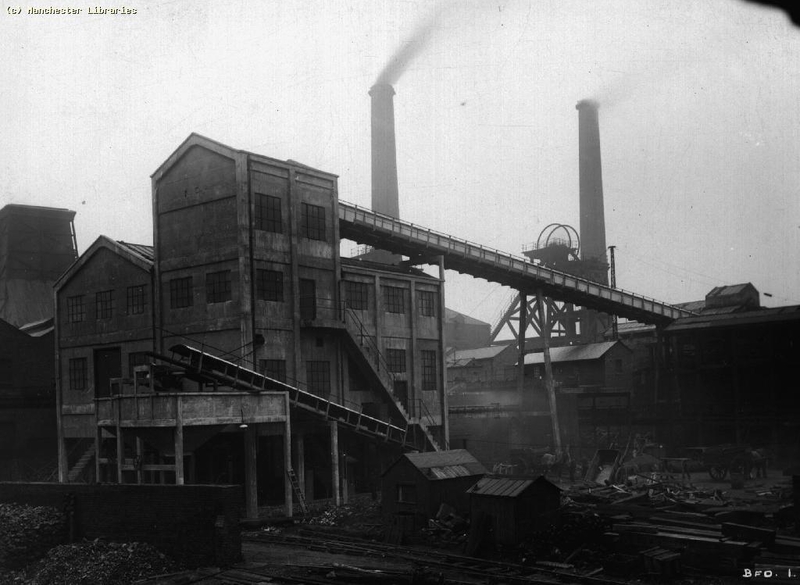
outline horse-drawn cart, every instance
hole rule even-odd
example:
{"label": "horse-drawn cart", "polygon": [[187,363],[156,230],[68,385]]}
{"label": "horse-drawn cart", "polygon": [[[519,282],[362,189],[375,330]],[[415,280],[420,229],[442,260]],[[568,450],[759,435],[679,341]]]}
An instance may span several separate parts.
{"label": "horse-drawn cart", "polygon": [[750,448],[744,445],[724,444],[706,448],[703,453],[703,463],[711,478],[718,481],[722,480],[730,473],[731,475],[740,474],[747,476],[750,471],[752,457]]}

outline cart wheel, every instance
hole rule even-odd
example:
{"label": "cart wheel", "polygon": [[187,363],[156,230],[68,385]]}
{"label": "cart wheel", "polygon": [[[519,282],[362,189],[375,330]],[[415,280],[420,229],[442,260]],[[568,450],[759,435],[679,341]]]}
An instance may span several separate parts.
{"label": "cart wheel", "polygon": [[722,466],[709,466],[709,474],[711,478],[715,480],[720,481],[724,479],[728,471],[726,467]]}

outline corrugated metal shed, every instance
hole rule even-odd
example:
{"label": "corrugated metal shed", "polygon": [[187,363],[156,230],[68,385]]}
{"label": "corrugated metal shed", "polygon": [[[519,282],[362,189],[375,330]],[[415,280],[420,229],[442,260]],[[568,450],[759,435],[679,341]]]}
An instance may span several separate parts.
{"label": "corrugated metal shed", "polygon": [[479,461],[467,451],[463,449],[445,451],[418,453],[408,453],[403,456],[428,478],[433,480],[460,477],[466,477],[484,474],[488,472]]}
{"label": "corrugated metal shed", "polygon": [[728,314],[706,314],[678,319],[665,328],[665,332],[670,332],[717,327],[751,325],[780,321],[795,321],[800,319],[800,305],[782,307],[748,311]]}
{"label": "corrugated metal shed", "polygon": [[[591,360],[599,359],[615,345],[620,344],[626,347],[622,342],[615,341],[551,348],[550,353],[551,361],[555,363],[560,362],[565,362]],[[524,362],[525,365],[544,363],[544,355],[542,351],[525,355]]]}

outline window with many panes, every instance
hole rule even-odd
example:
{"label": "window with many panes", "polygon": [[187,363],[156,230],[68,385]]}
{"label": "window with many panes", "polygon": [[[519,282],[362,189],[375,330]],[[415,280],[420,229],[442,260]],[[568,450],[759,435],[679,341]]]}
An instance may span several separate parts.
{"label": "window with many panes", "polygon": [[331,391],[330,361],[308,361],[306,365],[307,383],[307,387],[309,391],[319,396],[328,396]]}
{"label": "window with many panes", "polygon": [[367,310],[369,305],[369,286],[367,283],[359,282],[345,281],[345,286],[346,306],[351,309],[358,310]]}
{"label": "window with many panes", "polygon": [[113,316],[114,300],[113,289],[96,293],[96,315],[97,319],[108,319]]}
{"label": "window with many panes", "polygon": [[255,193],[255,228],[259,230],[275,233],[282,233],[281,198],[265,194]]}
{"label": "window with many panes", "polygon": [[256,298],[260,300],[280,302],[284,300],[283,294],[284,284],[283,272],[279,271],[264,269],[257,269],[256,274]]}
{"label": "window with many panes", "polygon": [[406,349],[386,349],[385,356],[386,354],[387,367],[390,372],[395,373],[406,373]]}
{"label": "window with many panes", "polygon": [[68,370],[69,386],[70,390],[79,391],[87,390],[87,381],[88,367],[86,358],[71,358],[68,362]]}
{"label": "window with many panes", "polygon": [[139,285],[137,286],[133,286],[127,287],[127,303],[126,303],[128,315],[141,314],[145,313],[146,301],[146,285]]}
{"label": "window with many panes", "polygon": [[85,320],[86,314],[85,303],[83,295],[67,297],[67,318],[69,323],[81,322]]}
{"label": "window with many panes", "polygon": [[303,203],[301,213],[301,234],[308,239],[326,241],[325,218],[325,210],[323,207],[306,203]]}
{"label": "window with many panes", "polygon": [[423,350],[421,353],[421,385],[423,391],[437,390],[437,382],[436,378],[437,370],[437,352],[434,350]]}
{"label": "window with many panes", "polygon": [[279,359],[260,359],[258,362],[258,369],[261,374],[269,378],[282,382],[286,382],[287,378],[286,369],[286,361]]}
{"label": "window with many panes", "polygon": [[386,286],[384,289],[384,300],[386,311],[390,313],[405,313],[405,289],[398,287]]}
{"label": "window with many panes", "polygon": [[435,316],[436,298],[436,293],[429,291],[417,291],[419,311],[422,316]]}
{"label": "window with many panes", "polygon": [[226,270],[206,274],[206,299],[207,303],[216,303],[231,300],[231,270]]}
{"label": "window with many panes", "polygon": [[170,289],[170,304],[171,308],[183,308],[193,306],[193,287],[192,276],[187,277],[173,279],[169,281]]}

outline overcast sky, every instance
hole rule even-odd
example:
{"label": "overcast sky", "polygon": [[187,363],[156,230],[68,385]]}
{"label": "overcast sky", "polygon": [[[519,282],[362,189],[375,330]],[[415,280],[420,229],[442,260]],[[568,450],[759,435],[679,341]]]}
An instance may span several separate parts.
{"label": "overcast sky", "polygon": [[[101,234],[136,243],[152,244],[150,175],[191,132],[274,158],[291,159],[339,175],[340,199],[370,206],[369,89],[398,50],[413,54],[394,84],[401,218],[516,254],[553,221],[578,226],[578,120],[575,102],[589,97],[599,100],[607,244],[616,246],[617,286],[669,302],[697,300],[714,286],[752,281],[767,306],[800,304],[800,33],[782,12],[734,0],[546,0],[429,2],[388,0],[130,1],[136,15],[88,15],[89,5],[57,1],[4,5],[0,17],[0,114],[0,205],[15,203],[73,208],[81,253]],[[511,294],[508,288],[448,273],[447,302],[451,308],[494,323]],[[81,15],[30,15],[29,7],[81,7]]]}

